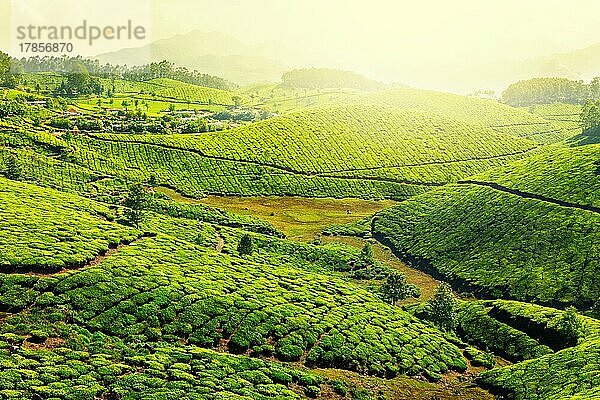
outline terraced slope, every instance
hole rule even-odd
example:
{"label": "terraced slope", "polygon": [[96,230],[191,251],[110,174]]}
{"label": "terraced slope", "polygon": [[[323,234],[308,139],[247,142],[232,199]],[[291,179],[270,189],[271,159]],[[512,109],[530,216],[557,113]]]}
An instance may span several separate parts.
{"label": "terraced slope", "polygon": [[487,295],[548,303],[572,303],[589,307],[600,295],[600,282],[596,279],[600,266],[600,214],[575,208],[565,207],[538,200],[525,198],[484,186],[468,185],[450,185],[413,198],[376,215],[373,224],[374,235],[390,245],[402,256],[418,266],[438,273],[466,289],[480,291]]}
{"label": "terraced slope", "polygon": [[192,135],[146,135],[141,137],[132,135],[115,135],[107,136],[114,140],[132,140],[162,144],[197,151],[208,156],[217,156],[236,161],[249,161],[310,174],[321,174],[377,168],[386,168],[432,164],[444,164],[481,158],[496,158],[521,153],[534,147],[533,142],[499,134],[447,118],[411,111],[400,111],[394,108],[359,106],[326,106],[254,124],[225,133]]}
{"label": "terraced slope", "polygon": [[405,198],[418,193],[422,193],[428,188],[411,182],[351,179],[323,176],[312,176],[253,163],[225,160],[218,156],[208,157],[195,152],[166,146],[84,138],[78,138],[77,143],[78,151],[73,155],[78,165],[86,165],[100,173],[131,180],[149,181],[151,177],[156,177],[156,184],[172,188],[190,197],[202,197],[207,193],[221,195],[263,195],[328,197],[387,198]]}
{"label": "terraced slope", "polygon": [[244,104],[249,106],[258,107],[277,114],[287,113],[297,111],[316,106],[337,103],[348,98],[362,94],[362,91],[355,89],[310,89],[285,87],[280,84],[258,84],[239,88],[236,93],[244,99]]}
{"label": "terraced slope", "polygon": [[555,104],[535,105],[525,108],[524,109],[530,112],[541,116],[545,119],[549,120],[556,124],[561,126],[571,132],[579,133],[581,129],[580,116],[582,109],[581,105],[558,103]]}
{"label": "terraced slope", "polygon": [[0,270],[6,272],[15,271],[25,271],[50,272],[66,268],[78,267],[104,253],[110,248],[124,242],[130,242],[138,238],[140,232],[106,221],[113,218],[112,212],[107,207],[76,196],[0,178]]}
{"label": "terraced slope", "polygon": [[552,199],[595,207],[600,207],[600,144],[573,147],[550,147],[500,168],[493,169],[469,179],[476,181],[495,183],[511,189],[544,196]]}
{"label": "terraced slope", "polygon": [[[484,372],[480,378],[482,382],[501,395],[510,394],[511,398],[519,400],[590,400],[600,398],[600,323],[595,319],[578,316],[584,330],[576,346],[563,349],[559,351],[513,365]],[[533,330],[540,332],[547,329],[552,320],[560,316],[560,311],[522,303],[505,302],[494,302],[493,310],[509,323],[516,324],[520,321],[528,321]],[[549,338],[560,339],[560,333],[550,331],[545,334]]]}
{"label": "terraced slope", "polygon": [[[172,153],[180,160],[195,159],[188,168],[178,168],[176,173],[189,174],[162,183],[171,185],[180,191],[190,193],[179,181],[194,179],[194,176],[205,175],[204,182],[197,185],[207,191],[215,193],[207,181],[233,179],[232,169],[238,185],[222,184],[227,193],[256,194],[284,194],[322,196],[344,196],[405,198],[410,195],[423,192],[428,186],[457,181],[470,175],[521,157],[537,145],[533,142],[436,115],[377,106],[339,106],[316,107],[306,111],[291,114],[217,134],[185,135],[98,135],[93,139],[85,139],[80,145],[85,151],[88,158],[95,158],[97,154],[110,154],[107,164],[113,160],[143,171],[150,167],[139,165],[151,159],[157,177],[175,173],[163,167]],[[147,156],[138,158],[125,156],[136,152]],[[97,165],[96,161],[87,159],[84,165]],[[351,188],[358,186],[364,189],[362,193]]]}
{"label": "terraced slope", "polygon": [[[200,86],[166,78],[158,78],[142,82],[130,81],[119,79],[107,79],[101,78],[100,80],[105,90],[114,88],[115,93],[132,95],[136,96],[149,95],[155,97],[180,101],[220,105],[234,105],[233,97],[235,93],[224,90]],[[47,72],[43,73],[30,73],[25,75],[25,84],[32,89],[38,84],[42,90],[51,92],[59,86],[64,80],[64,76],[56,73]]]}
{"label": "terraced slope", "polygon": [[228,91],[200,86],[165,78],[158,78],[146,82],[156,88],[151,92],[157,96],[167,98],[208,104],[233,105],[234,103],[233,98],[234,94]]}
{"label": "terraced slope", "polygon": [[[153,234],[132,242],[79,269],[52,275],[22,275],[0,272],[0,309],[9,313],[0,319],[0,392],[7,397],[27,398],[55,396],[67,398],[92,398],[133,392],[143,394],[172,390],[216,396],[251,395],[257,398],[300,397],[289,389],[319,390],[320,380],[312,375],[260,361],[215,354],[202,348],[296,362],[309,367],[334,367],[372,375],[421,374],[434,378],[449,370],[465,371],[467,365],[459,349],[440,332],[398,308],[392,307],[342,274],[358,254],[358,250],[345,250],[338,245],[320,246],[298,244],[256,233],[256,254],[240,258],[235,249],[241,230],[203,223],[193,219],[150,213],[141,228]],[[86,199],[3,179],[0,203],[9,210],[26,209],[25,217],[41,229],[35,230],[10,213],[10,236],[0,237],[2,254],[37,255],[30,247],[40,239],[50,243],[40,259],[61,261],[72,252],[58,243],[65,242],[80,246],[89,243],[88,233],[96,240],[110,234],[111,227],[137,238],[137,231],[104,221],[94,214],[105,215],[105,207]],[[85,250],[76,253],[70,258],[85,259]],[[52,231],[64,232],[56,241]],[[217,245],[218,237],[225,240],[225,247]]]}

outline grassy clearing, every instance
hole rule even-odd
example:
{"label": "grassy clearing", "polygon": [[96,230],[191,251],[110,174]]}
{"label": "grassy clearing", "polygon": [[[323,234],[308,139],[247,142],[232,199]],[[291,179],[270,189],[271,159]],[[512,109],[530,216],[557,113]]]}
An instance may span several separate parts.
{"label": "grassy clearing", "polygon": [[[419,380],[402,376],[391,379],[383,379],[375,377],[366,377],[353,372],[333,369],[315,369],[314,373],[321,375],[332,382],[340,381],[349,382],[359,390],[362,389],[385,396],[384,398],[388,400],[404,400],[408,399],[423,400],[493,400],[494,396],[480,388],[467,381],[461,381],[457,376],[449,374],[445,376],[442,384],[434,384]],[[323,399],[335,398],[324,396]]]}
{"label": "grassy clearing", "polygon": [[256,216],[269,222],[275,227],[285,233],[289,238],[304,241],[311,241],[327,227],[334,224],[350,223],[392,206],[395,202],[387,200],[383,201],[374,201],[354,199],[309,198],[291,197],[257,197],[209,196],[200,200],[184,197],[172,190],[164,188],[156,189],[176,200],[189,203],[198,203],[224,209],[239,214]]}
{"label": "grassy clearing", "polygon": [[[254,216],[266,220],[283,232],[291,239],[306,241],[311,241],[326,228],[334,224],[350,223],[371,215],[396,203],[392,201],[369,201],[354,199],[319,199],[288,197],[228,197],[212,196],[199,200],[188,198],[170,189],[160,188],[156,190],[180,202],[202,204],[227,210],[234,213]],[[404,273],[410,283],[419,286],[421,293],[420,301],[426,301],[432,298],[440,283],[428,274],[413,268],[402,262],[394,256],[390,249],[374,241],[373,246],[375,258],[387,265]],[[359,248],[363,247],[365,240],[360,238],[322,236],[323,242],[335,242],[347,244]],[[415,302],[417,299],[407,299],[403,303]]]}
{"label": "grassy clearing", "polygon": [[[170,189],[164,188],[156,189],[179,202],[190,203],[197,203],[220,208],[231,212],[258,217],[267,221],[283,232],[291,239],[306,241],[311,241],[327,227],[333,224],[354,222],[395,204],[391,201],[369,201],[354,199],[318,199],[287,197],[226,197],[212,196],[199,200],[189,198],[181,195]],[[410,267],[396,258],[389,248],[375,242],[373,246],[375,258],[387,265],[404,273],[410,283],[419,286],[422,294],[419,300],[426,301],[432,298],[440,283],[428,274]],[[327,242],[338,242],[361,248],[365,244],[365,239],[349,237],[331,237],[323,236],[322,241]],[[407,299],[402,303],[409,303],[417,301],[416,299]]]}

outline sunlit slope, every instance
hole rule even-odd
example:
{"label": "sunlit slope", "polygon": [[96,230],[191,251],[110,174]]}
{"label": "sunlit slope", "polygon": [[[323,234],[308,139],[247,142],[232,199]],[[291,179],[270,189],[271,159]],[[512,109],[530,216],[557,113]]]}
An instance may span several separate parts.
{"label": "sunlit slope", "polygon": [[560,103],[555,103],[553,104],[534,105],[529,107],[524,107],[523,109],[534,114],[539,115],[545,119],[552,121],[554,124],[558,125],[571,132],[578,133],[581,131],[580,115],[583,107],[580,105]]}
{"label": "sunlit slope", "polygon": [[159,97],[195,102],[216,104],[225,105],[234,105],[233,98],[234,94],[228,91],[200,86],[166,78],[158,78],[146,82],[156,88],[151,92]]}
{"label": "sunlit slope", "polygon": [[552,146],[536,152],[532,155],[498,168],[493,169],[471,178],[474,180],[499,184],[508,188],[535,194],[562,201],[584,205],[600,207],[600,144],[593,144],[585,146],[569,147]]}
{"label": "sunlit slope", "polygon": [[243,87],[234,92],[244,99],[244,105],[249,106],[258,107],[277,114],[282,114],[305,109],[310,107],[335,103],[359,95],[363,92],[357,89],[333,88],[327,89],[306,89],[302,88],[286,87],[280,84],[257,84]]}
{"label": "sunlit slope", "polygon": [[561,141],[576,134],[572,124],[566,125],[540,115],[531,113],[526,110],[512,107],[493,100],[480,99],[447,93],[407,88],[400,88],[366,95],[359,99],[355,98],[350,101],[357,102],[367,102],[405,109],[414,109],[442,115],[471,124],[485,126],[497,132],[527,138],[542,143],[549,143]]}
{"label": "sunlit slope", "polygon": [[100,139],[116,142],[150,143],[165,148],[186,150],[210,158],[231,162],[238,162],[278,169],[283,173],[299,174],[305,177],[331,177],[374,180],[382,179],[399,182],[421,183],[454,181],[513,159],[536,147],[534,142],[469,124],[434,114],[374,105],[337,105],[319,107],[279,117],[220,133],[191,135],[100,135]]}
{"label": "sunlit slope", "polygon": [[67,268],[78,267],[120,243],[136,239],[140,233],[132,229],[107,221],[112,218],[112,213],[106,206],[75,196],[48,189],[43,189],[33,185],[8,180],[0,177],[0,271],[18,271],[27,272],[31,270],[49,272]]}
{"label": "sunlit slope", "polygon": [[589,306],[600,296],[600,283],[596,277],[600,271],[600,214],[578,208],[561,206],[551,202],[528,198],[489,187],[476,185],[450,185],[410,199],[376,215],[373,226],[375,235],[417,266],[434,271],[468,290],[480,291],[492,296],[547,303],[553,302]]}

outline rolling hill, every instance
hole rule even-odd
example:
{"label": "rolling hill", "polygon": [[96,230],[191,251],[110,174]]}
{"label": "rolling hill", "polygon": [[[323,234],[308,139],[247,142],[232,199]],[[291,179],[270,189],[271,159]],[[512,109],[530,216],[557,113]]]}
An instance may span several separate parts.
{"label": "rolling hill", "polygon": [[[376,398],[479,399],[493,397],[489,392],[517,400],[597,398],[598,321],[569,310],[563,311],[524,302],[562,307],[573,305],[591,316],[600,293],[598,284],[600,233],[598,170],[600,145],[561,141],[574,133],[576,108],[553,104],[518,110],[496,102],[406,88],[374,93],[314,91],[317,105],[306,107],[294,91],[282,93],[269,84],[239,90],[246,102],[290,102],[286,113],[222,132],[180,135],[56,133],[44,121],[64,110],[26,105],[23,114],[10,114],[0,122],[0,171],[14,180],[0,179],[0,397],[85,399],[104,398],[300,399],[371,400]],[[350,201],[329,199],[352,225],[329,228],[328,233],[364,236],[373,247],[358,239],[315,238],[309,243],[290,240],[266,221],[194,203],[179,194],[201,198],[208,193],[241,196],[293,195],[314,208],[305,212],[266,208],[272,217],[288,216],[291,224],[306,224],[328,210],[310,197],[390,198],[402,201],[370,218],[360,219]],[[456,329],[442,331],[431,316],[432,304],[413,298],[393,306],[382,289],[399,270],[427,278],[429,300],[443,279],[474,298],[453,300]],[[165,103],[190,98],[200,103],[234,95],[164,79],[143,82],[114,81],[121,92],[140,97],[153,93]],[[130,226],[123,205],[135,182],[146,187],[142,222]],[[241,205],[252,215],[249,204],[280,203],[266,199],[249,199]],[[562,333],[577,321],[582,327],[573,338]],[[243,238],[252,242],[250,254],[242,254],[239,246]],[[402,263],[379,244],[384,243],[411,266]],[[18,166],[18,174],[10,173],[11,162]],[[105,118],[92,110],[90,117]]]}
{"label": "rolling hill", "polygon": [[[356,196],[356,190],[350,188],[359,186],[365,190],[361,196],[401,198],[422,192],[432,186],[453,182],[522,157],[539,145],[529,138],[548,140],[547,130],[554,132],[551,137],[555,140],[566,135],[566,131],[540,116],[494,102],[446,94],[408,89],[397,89],[392,91],[348,97],[338,102],[300,110],[224,132],[193,135],[98,135],[80,140],[80,149],[90,164],[100,154],[112,154],[103,162],[105,173],[137,174],[138,178],[145,179],[144,175],[155,174],[162,182],[182,192],[195,195],[183,182],[205,176],[193,186],[207,193],[276,194],[303,195],[308,192],[317,196]],[[152,156],[156,161],[130,170],[119,168],[119,152],[131,152],[137,149]],[[174,153],[191,167],[167,171],[163,166]],[[217,191],[211,180],[230,180],[234,174],[236,184],[221,183],[222,190]]]}
{"label": "rolling hill", "polygon": [[467,290],[475,290],[492,297],[506,297],[549,304],[576,304],[588,308],[599,296],[600,288],[594,277],[598,272],[600,219],[595,197],[599,177],[590,160],[600,154],[598,145],[571,148],[553,148],[483,174],[482,182],[474,178],[426,193],[377,214],[373,222],[373,234],[388,243],[401,255],[415,264],[439,274]]}

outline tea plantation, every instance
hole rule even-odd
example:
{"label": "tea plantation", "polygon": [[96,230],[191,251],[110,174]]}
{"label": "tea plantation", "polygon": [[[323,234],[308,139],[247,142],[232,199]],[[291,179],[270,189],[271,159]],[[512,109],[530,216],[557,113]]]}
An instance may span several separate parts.
{"label": "tea plantation", "polygon": [[[58,93],[68,77],[61,73],[28,73],[0,99],[0,398],[92,400],[145,399],[276,400],[317,398],[325,400],[476,399],[553,400],[600,399],[600,193],[600,148],[579,125],[580,106],[555,103],[516,108],[496,101],[403,87],[365,92],[358,89],[286,87],[282,84],[259,84],[237,89],[219,78],[178,70],[142,81],[124,80],[156,66],[127,69],[114,79],[92,76],[103,88],[99,94]],[[187,82],[205,79],[210,88],[163,77],[184,74]],[[366,210],[359,199],[380,200]],[[264,196],[298,196],[274,200]]]}
{"label": "tea plantation", "polygon": [[[498,393],[510,393],[517,399],[596,399],[600,394],[600,362],[600,325],[596,319],[578,316],[579,322],[582,326],[582,331],[576,346],[567,348],[530,360],[510,366],[484,372],[481,377],[482,382],[487,385],[491,385]],[[527,304],[494,302],[494,308],[501,312],[508,321],[513,324],[517,321],[531,321],[531,326],[538,330],[550,329],[553,321],[561,317],[561,312],[555,310]],[[546,332],[547,337],[560,339],[563,334],[556,332]]]}
{"label": "tea plantation", "polygon": [[71,195],[49,190],[44,190],[36,186],[19,183],[0,177],[0,228],[0,268],[5,272],[24,270],[25,273],[31,270],[48,272],[80,266],[118,244],[135,240],[140,234],[134,230],[106,221],[113,218],[112,212],[105,206]]}
{"label": "tea plantation", "polygon": [[560,206],[476,185],[450,185],[408,200],[377,215],[373,221],[374,234],[392,245],[399,254],[419,266],[440,274],[467,290],[474,290],[488,296],[503,297],[546,303],[580,304],[590,306],[600,296],[600,287],[596,277],[599,268],[600,240],[600,216],[595,212]]}
{"label": "tea plantation", "polygon": [[[43,211],[48,222],[36,221],[41,228],[36,239],[54,244],[46,247],[46,260],[62,261],[68,250],[53,255],[62,243],[84,248],[71,257],[85,260],[86,233],[109,234],[112,228],[130,240],[95,264],[54,275],[0,274],[1,309],[7,312],[0,326],[2,349],[0,392],[8,397],[25,398],[45,397],[90,398],[115,393],[130,398],[159,396],[169,390],[195,394],[200,398],[217,398],[223,391],[264,399],[279,395],[294,397],[288,386],[296,381],[309,392],[318,390],[323,379],[265,362],[217,354],[200,347],[283,361],[295,361],[307,366],[336,367],[372,375],[423,374],[433,377],[450,369],[462,372],[467,365],[458,348],[441,333],[405,312],[386,303],[344,276],[359,252],[340,246],[301,245],[256,233],[257,249],[252,257],[241,257],[228,246],[221,254],[214,250],[216,228],[190,219],[153,214],[143,223],[146,235],[105,220],[114,214],[102,205],[86,199],[3,179],[2,200],[18,210],[12,199],[19,198],[21,206]],[[10,235],[2,239],[3,253],[28,255]],[[220,228],[227,244],[241,234],[234,228]],[[82,232],[67,232],[73,221]],[[69,233],[65,236],[53,236],[53,231]],[[23,226],[13,225],[12,230],[26,230]],[[33,263],[38,254],[30,249]],[[67,214],[61,207],[74,208]]]}
{"label": "tea plantation", "polygon": [[500,168],[492,169],[474,177],[474,180],[496,183],[509,188],[539,195],[554,199],[577,204],[596,207],[600,206],[600,179],[598,179],[598,162],[600,158],[600,145],[591,145],[572,147],[555,147],[547,148],[531,157],[524,158]]}

